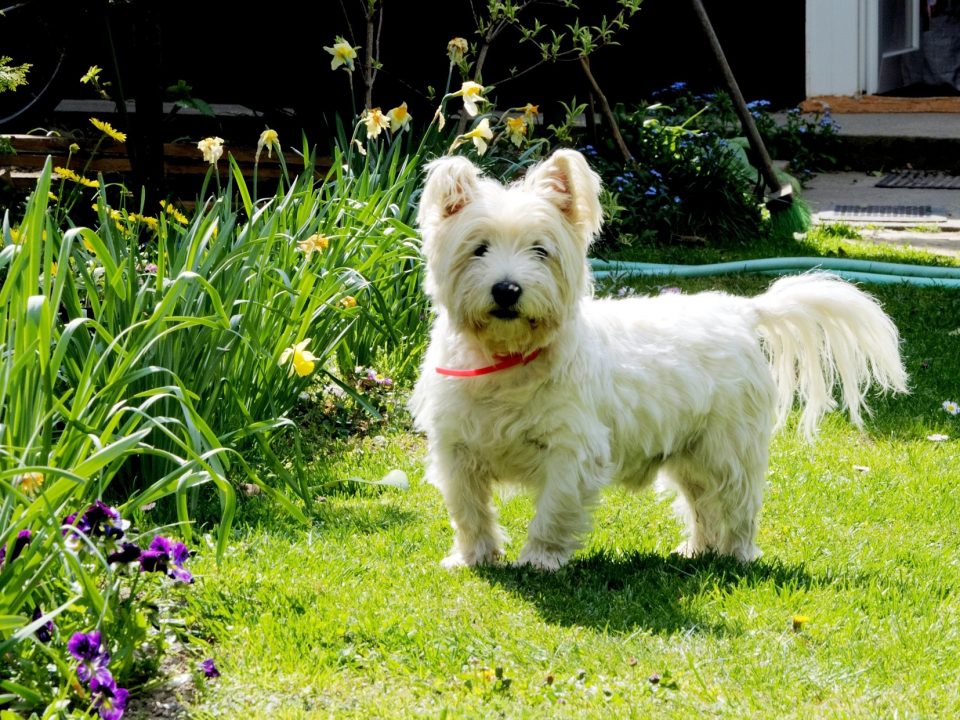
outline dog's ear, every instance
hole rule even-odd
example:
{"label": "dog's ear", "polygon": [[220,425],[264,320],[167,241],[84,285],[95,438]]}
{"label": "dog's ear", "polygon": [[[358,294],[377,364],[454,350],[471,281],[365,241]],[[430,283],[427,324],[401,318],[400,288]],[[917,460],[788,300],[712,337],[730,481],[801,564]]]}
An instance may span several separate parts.
{"label": "dog's ear", "polygon": [[471,161],[462,156],[444,156],[427,164],[427,176],[419,206],[417,221],[421,227],[429,223],[445,219],[461,211],[474,197],[478,188],[479,170]]}
{"label": "dog's ear", "polygon": [[602,209],[599,202],[600,179],[597,173],[592,170],[581,153],[568,149],[560,149],[528,172],[524,181],[527,188],[548,199],[556,205],[569,221],[579,228],[589,242],[599,231],[602,224]]}

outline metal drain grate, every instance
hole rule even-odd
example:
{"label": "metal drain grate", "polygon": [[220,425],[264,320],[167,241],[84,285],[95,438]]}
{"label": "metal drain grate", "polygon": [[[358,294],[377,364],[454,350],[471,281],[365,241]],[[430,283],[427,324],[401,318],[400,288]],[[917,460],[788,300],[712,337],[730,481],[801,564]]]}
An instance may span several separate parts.
{"label": "metal drain grate", "polygon": [[960,176],[937,172],[909,171],[901,171],[888,174],[877,183],[874,187],[883,188],[916,189],[960,189]]}
{"label": "metal drain grate", "polygon": [[946,222],[947,218],[944,214],[936,214],[930,205],[905,206],[881,205],[836,205],[833,211],[820,212],[819,217],[826,220],[847,220],[861,222],[886,222],[925,223]]}

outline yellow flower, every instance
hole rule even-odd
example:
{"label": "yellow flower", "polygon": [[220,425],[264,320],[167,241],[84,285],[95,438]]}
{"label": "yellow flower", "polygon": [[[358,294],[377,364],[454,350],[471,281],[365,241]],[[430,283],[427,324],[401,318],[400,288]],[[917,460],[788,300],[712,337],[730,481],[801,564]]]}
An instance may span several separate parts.
{"label": "yellow flower", "polygon": [[95,118],[89,118],[91,124],[102,132],[118,142],[123,143],[125,142],[127,138],[126,134],[115,129],[108,123]]}
{"label": "yellow flower", "polygon": [[298,242],[298,249],[309,257],[312,252],[320,252],[327,249],[329,245],[329,241],[327,237],[316,232],[304,240]]}
{"label": "yellow flower", "polygon": [[493,134],[489,127],[489,118],[483,118],[474,129],[462,135],[461,139],[471,139],[475,146],[479,155],[483,155],[487,148],[487,140],[493,139]]}
{"label": "yellow flower", "polygon": [[310,342],[310,338],[308,338],[284,350],[281,354],[279,360],[279,365],[284,366],[290,363],[289,374],[293,376],[294,372],[302,378],[312,373],[315,367],[315,363],[317,359],[306,347]]}
{"label": "yellow flower", "polygon": [[218,137],[207,137],[197,143],[197,147],[201,151],[204,160],[213,165],[220,159],[223,153],[223,139]]}
{"label": "yellow flower", "polygon": [[255,163],[259,161],[260,154],[265,147],[268,153],[268,157],[272,158],[272,150],[275,145],[279,148],[278,133],[274,130],[268,128],[262,132],[258,141],[255,157]]}
{"label": "yellow flower", "polygon": [[19,228],[10,228],[10,232],[11,240],[13,244],[19,244],[20,240],[21,232]]}
{"label": "yellow flower", "polygon": [[31,496],[35,495],[43,484],[44,480],[43,474],[39,472],[29,472],[16,476],[15,480],[15,484],[19,485],[22,491]]}
{"label": "yellow flower", "polygon": [[519,148],[522,144],[527,131],[527,124],[522,115],[513,117],[508,117],[505,122],[506,128],[506,136]]}
{"label": "yellow flower", "polygon": [[521,109],[523,113],[523,118],[531,130],[532,130],[539,113],[539,106],[528,103]]}
{"label": "yellow flower", "polygon": [[403,102],[398,106],[388,111],[387,115],[390,122],[390,128],[392,132],[402,131],[408,129],[412,118],[407,109],[407,103]]}
{"label": "yellow flower", "polygon": [[383,129],[389,127],[390,121],[382,112],[379,107],[365,110],[360,120],[366,125],[366,132],[368,140],[375,138],[380,134]]}
{"label": "yellow flower", "polygon": [[48,192],[48,198],[50,201],[57,202],[59,199],[57,195],[52,192]]}
{"label": "yellow flower", "polygon": [[357,306],[357,302],[355,298],[349,295],[345,296],[339,301],[341,306],[345,309],[351,309]]}
{"label": "yellow flower", "polygon": [[806,624],[809,620],[809,617],[802,615],[797,614],[792,617],[792,627],[794,631],[800,631],[805,623]]}
{"label": "yellow flower", "polygon": [[85,74],[81,77],[80,82],[86,84],[97,80],[98,77],[102,70],[98,65],[92,65]]}
{"label": "yellow flower", "polygon": [[69,180],[83,185],[87,187],[98,188],[100,184],[96,181],[79,175],[70,169],[61,167],[55,167],[54,172],[64,180]]}
{"label": "yellow flower", "polygon": [[488,100],[482,96],[484,90],[484,86],[478,83],[471,81],[464,81],[460,90],[452,94],[454,97],[459,96],[463,97],[464,108],[471,117],[475,117],[478,113],[477,102],[488,102]]}
{"label": "yellow flower", "polygon": [[132,213],[128,215],[128,220],[133,223],[139,222],[145,225],[153,231],[157,231],[159,224],[158,218]]}
{"label": "yellow flower", "polygon": [[173,218],[177,222],[183,225],[187,225],[189,221],[186,216],[185,216],[170,203],[165,202],[161,200],[160,205],[164,212]]}
{"label": "yellow flower", "polygon": [[459,37],[455,37],[449,41],[447,47],[447,53],[451,63],[454,64],[460,64],[463,60],[469,48],[468,42],[465,38]]}
{"label": "yellow flower", "polygon": [[52,262],[51,264],[51,268],[50,273],[52,277],[56,277],[57,276],[58,268],[58,263],[56,262]]}
{"label": "yellow flower", "polygon": [[348,71],[354,71],[354,60],[357,56],[356,50],[359,49],[353,47],[341,36],[337,36],[332,47],[325,47],[323,48],[333,56],[331,63],[331,69],[335,70],[341,66],[345,66]]}

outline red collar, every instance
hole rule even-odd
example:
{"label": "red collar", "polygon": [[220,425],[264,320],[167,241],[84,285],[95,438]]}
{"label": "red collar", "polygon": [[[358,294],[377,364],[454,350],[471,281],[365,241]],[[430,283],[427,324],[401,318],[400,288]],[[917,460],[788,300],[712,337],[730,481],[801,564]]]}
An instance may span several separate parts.
{"label": "red collar", "polygon": [[492,365],[480,368],[466,370],[438,367],[436,368],[436,372],[442,375],[454,377],[474,377],[489,374],[514,367],[518,365],[525,365],[536,359],[542,350],[538,348],[528,355],[519,354],[499,355],[494,355],[496,363]]}

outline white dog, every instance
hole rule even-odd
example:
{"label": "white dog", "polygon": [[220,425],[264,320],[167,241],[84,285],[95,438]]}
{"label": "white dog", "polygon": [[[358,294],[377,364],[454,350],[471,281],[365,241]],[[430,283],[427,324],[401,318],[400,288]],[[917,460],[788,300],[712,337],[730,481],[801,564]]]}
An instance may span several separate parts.
{"label": "white dog", "polygon": [[637,489],[655,479],[677,492],[676,506],[686,525],[686,540],[677,551],[690,556],[710,550],[748,562],[760,554],[755,542],[771,436],[800,395],[804,430],[811,435],[822,415],[836,406],[832,393],[837,384],[852,421],[859,424],[870,381],[885,390],[907,391],[897,329],[875,300],[849,283],[822,272],[779,279],[760,297],[744,298],[718,292],[625,299],[594,299],[586,251],[602,223],[598,178],[578,152],[561,149],[507,187],[486,177],[465,157],[445,157],[430,163],[418,215],[426,261],[425,289],[437,310],[429,345],[410,405],[417,424],[429,440],[428,479],[441,490],[456,533],[453,548],[443,564],[448,567],[498,562],[504,557],[504,537],[492,499],[497,482],[519,483],[536,493],[536,510],[518,563],[553,570],[566,563],[590,528],[590,515],[601,488],[615,481]]}

